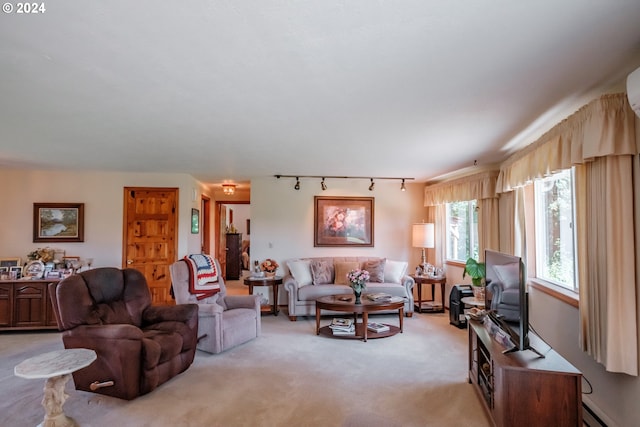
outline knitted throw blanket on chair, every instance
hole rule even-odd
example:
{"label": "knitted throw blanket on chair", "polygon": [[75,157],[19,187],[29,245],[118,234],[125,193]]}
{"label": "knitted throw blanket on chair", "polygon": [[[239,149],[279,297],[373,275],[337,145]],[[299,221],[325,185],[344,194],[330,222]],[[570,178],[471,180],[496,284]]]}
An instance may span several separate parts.
{"label": "knitted throw blanket on chair", "polygon": [[189,267],[189,293],[196,295],[197,300],[200,300],[214,295],[220,291],[220,286],[218,282],[218,273],[215,262],[209,255],[203,254],[192,254],[184,257],[184,260]]}

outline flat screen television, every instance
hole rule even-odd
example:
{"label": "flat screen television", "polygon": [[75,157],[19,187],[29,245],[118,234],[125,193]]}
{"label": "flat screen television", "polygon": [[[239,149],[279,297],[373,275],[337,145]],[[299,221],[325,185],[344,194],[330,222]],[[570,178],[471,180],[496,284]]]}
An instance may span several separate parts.
{"label": "flat screen television", "polygon": [[490,320],[497,324],[501,330],[508,334],[513,347],[504,351],[506,352],[530,349],[539,354],[535,349],[531,348],[529,343],[528,296],[526,285],[526,273],[524,263],[520,257],[486,249],[485,254],[486,279],[485,304]]}

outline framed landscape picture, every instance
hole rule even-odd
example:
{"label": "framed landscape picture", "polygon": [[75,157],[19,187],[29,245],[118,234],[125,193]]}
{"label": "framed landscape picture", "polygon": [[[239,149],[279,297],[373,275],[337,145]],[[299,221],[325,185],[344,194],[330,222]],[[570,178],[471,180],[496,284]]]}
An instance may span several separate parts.
{"label": "framed landscape picture", "polygon": [[33,242],[84,242],[84,203],[34,203],[33,218]]}
{"label": "framed landscape picture", "polygon": [[349,246],[374,247],[374,197],[333,197],[315,196],[314,225],[314,247]]}

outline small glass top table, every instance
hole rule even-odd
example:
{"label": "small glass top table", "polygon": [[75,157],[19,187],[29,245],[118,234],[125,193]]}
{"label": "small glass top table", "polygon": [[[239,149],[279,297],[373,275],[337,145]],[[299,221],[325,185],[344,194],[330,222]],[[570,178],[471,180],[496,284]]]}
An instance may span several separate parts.
{"label": "small glass top table", "polygon": [[30,358],[15,366],[14,371],[15,376],[29,379],[40,378],[46,378],[42,403],[45,410],[44,421],[37,427],[74,427],[78,425],[73,419],[65,415],[62,407],[68,396],[65,392],[65,385],[71,377],[70,374],[91,364],[97,357],[94,350],[78,348],[54,351]]}
{"label": "small glass top table", "polygon": [[468,296],[470,297],[464,297],[460,300],[463,304],[473,306],[481,307],[485,307],[485,302],[486,301],[477,299],[474,297]]}

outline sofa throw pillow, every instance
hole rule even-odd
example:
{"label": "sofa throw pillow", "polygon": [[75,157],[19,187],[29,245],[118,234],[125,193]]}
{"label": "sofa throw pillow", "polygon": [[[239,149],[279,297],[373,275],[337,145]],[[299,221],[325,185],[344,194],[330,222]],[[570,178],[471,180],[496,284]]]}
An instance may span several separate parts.
{"label": "sofa throw pillow", "polygon": [[310,266],[310,260],[293,260],[287,262],[287,266],[293,277],[298,283],[299,286],[304,286],[312,284],[312,278]]}
{"label": "sofa throw pillow", "polygon": [[335,278],[334,283],[336,284],[349,285],[349,281],[347,275],[351,270],[355,270],[359,269],[359,264],[356,260],[352,262],[338,262],[334,263],[335,274]]}
{"label": "sofa throw pillow", "polygon": [[367,270],[369,273],[370,277],[369,281],[372,282],[384,283],[384,270],[386,262],[386,259],[382,258],[383,259],[370,260],[363,262],[362,269]]}
{"label": "sofa throw pillow", "polygon": [[498,281],[502,283],[503,289],[518,288],[520,283],[519,271],[519,267],[518,263],[510,263],[512,264],[498,265],[493,266],[494,271],[496,274]]}
{"label": "sofa throw pillow", "polygon": [[405,275],[408,264],[407,262],[400,261],[386,260],[384,270],[384,282],[391,283],[401,283],[402,277]]}
{"label": "sofa throw pillow", "polygon": [[333,283],[333,272],[332,270],[333,264],[325,260],[312,260],[311,265],[312,283],[315,285],[325,284],[329,284]]}

